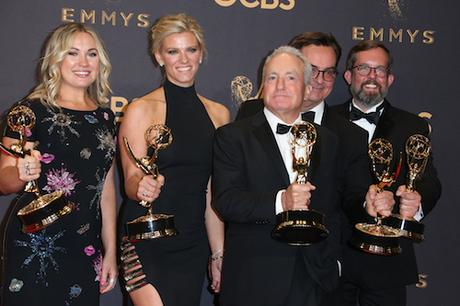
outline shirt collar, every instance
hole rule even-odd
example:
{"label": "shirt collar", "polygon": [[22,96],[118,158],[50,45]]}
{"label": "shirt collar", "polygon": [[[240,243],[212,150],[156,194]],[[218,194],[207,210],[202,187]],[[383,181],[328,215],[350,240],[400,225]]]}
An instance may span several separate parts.
{"label": "shirt collar", "polygon": [[301,114],[300,112],[296,120],[291,124],[285,122],[279,118],[269,110],[265,107],[264,107],[263,111],[268,123],[269,123],[271,129],[274,135],[275,133],[276,135],[277,124],[280,123],[287,125],[292,125],[301,121]]}

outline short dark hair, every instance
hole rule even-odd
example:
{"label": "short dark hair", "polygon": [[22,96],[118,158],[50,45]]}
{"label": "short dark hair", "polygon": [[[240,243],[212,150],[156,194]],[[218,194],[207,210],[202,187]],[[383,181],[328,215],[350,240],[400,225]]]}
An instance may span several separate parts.
{"label": "short dark hair", "polygon": [[336,67],[341,57],[341,48],[334,36],[330,33],[316,32],[304,32],[292,38],[288,45],[301,50],[303,47],[311,45],[331,47],[334,51],[336,56]]}
{"label": "short dark hair", "polygon": [[346,64],[346,68],[347,70],[351,70],[355,65],[356,61],[356,54],[363,51],[367,51],[373,49],[380,48],[386,52],[388,59],[388,70],[390,71],[391,67],[393,63],[393,59],[391,55],[389,50],[383,43],[371,40],[364,40],[352,47],[348,54]]}

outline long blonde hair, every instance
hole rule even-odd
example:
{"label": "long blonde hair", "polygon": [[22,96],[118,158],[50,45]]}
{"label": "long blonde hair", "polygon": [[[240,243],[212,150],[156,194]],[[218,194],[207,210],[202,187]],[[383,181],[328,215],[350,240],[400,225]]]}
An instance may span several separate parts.
{"label": "long blonde hair", "polygon": [[27,97],[29,99],[38,99],[47,106],[59,108],[57,101],[62,80],[60,65],[68,51],[70,50],[72,40],[75,34],[79,32],[88,33],[94,39],[99,58],[99,72],[95,81],[87,89],[89,97],[99,106],[106,106],[109,101],[109,96],[112,91],[109,82],[109,77],[111,70],[111,65],[102,41],[94,31],[81,23],[67,23],[60,26],[54,30],[47,40],[45,45],[44,54],[40,61],[38,75],[38,84]]}

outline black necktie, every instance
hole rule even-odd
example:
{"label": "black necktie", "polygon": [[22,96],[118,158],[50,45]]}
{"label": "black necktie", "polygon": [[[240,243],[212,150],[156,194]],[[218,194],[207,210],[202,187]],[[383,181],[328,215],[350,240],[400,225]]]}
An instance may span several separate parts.
{"label": "black necktie", "polygon": [[367,120],[369,123],[377,125],[380,116],[380,112],[383,107],[384,107],[384,103],[382,103],[376,110],[376,111],[368,113],[365,113],[360,110],[353,105],[350,114],[350,119],[351,121],[355,121],[363,118]]}
{"label": "black necktie", "polygon": [[315,112],[313,111],[309,111],[302,113],[302,115],[301,116],[303,121],[314,122],[315,114]]}
{"label": "black necktie", "polygon": [[277,125],[276,133],[279,134],[285,134],[289,132],[291,128],[291,126],[279,123]]}

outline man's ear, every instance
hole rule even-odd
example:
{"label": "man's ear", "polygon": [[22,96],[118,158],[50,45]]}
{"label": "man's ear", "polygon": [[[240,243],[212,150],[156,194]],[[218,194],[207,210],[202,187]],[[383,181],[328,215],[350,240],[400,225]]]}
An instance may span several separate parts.
{"label": "man's ear", "polygon": [[388,87],[390,87],[394,81],[394,75],[390,73],[388,76]]}
{"label": "man's ear", "polygon": [[352,72],[350,70],[346,70],[344,73],[344,78],[348,84],[349,85],[351,84],[352,74]]}
{"label": "man's ear", "polygon": [[312,90],[312,87],[309,83],[307,86],[306,84],[304,97],[308,97]]}

